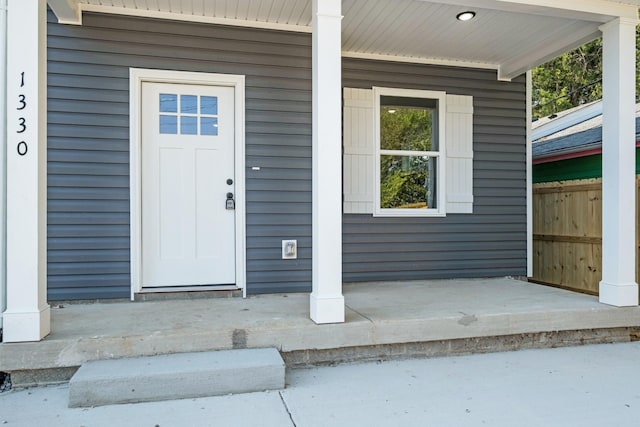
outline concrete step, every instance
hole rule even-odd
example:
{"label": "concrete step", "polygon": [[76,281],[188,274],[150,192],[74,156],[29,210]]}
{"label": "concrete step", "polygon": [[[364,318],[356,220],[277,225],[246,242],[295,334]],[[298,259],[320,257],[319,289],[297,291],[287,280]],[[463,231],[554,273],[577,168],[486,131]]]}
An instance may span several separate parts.
{"label": "concrete step", "polygon": [[268,390],[283,389],[285,382],[285,365],[278,351],[272,348],[265,349],[247,349],[173,354],[133,358],[92,361],[83,364],[69,382],[69,407],[89,407],[113,404],[157,401],[251,392]]}

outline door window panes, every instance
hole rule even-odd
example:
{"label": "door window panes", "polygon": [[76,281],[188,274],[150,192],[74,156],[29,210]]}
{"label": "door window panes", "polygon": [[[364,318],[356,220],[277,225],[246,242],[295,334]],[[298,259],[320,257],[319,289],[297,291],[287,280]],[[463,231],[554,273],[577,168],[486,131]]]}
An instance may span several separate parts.
{"label": "door window panes", "polygon": [[177,121],[177,116],[175,115],[171,116],[169,115],[160,115],[159,119],[160,127],[160,134],[178,134]]}
{"label": "door window panes", "polygon": [[218,117],[201,117],[201,134],[205,135],[218,136]]}
{"label": "door window panes", "polygon": [[218,115],[218,98],[209,96],[201,96],[201,114],[206,115]]}
{"label": "door window panes", "polygon": [[180,120],[181,124],[180,129],[180,133],[184,135],[198,135],[197,122],[197,117],[181,116]]}
{"label": "door window panes", "polygon": [[212,96],[185,95],[171,94],[160,94],[159,105],[159,114],[160,134],[202,135],[203,136],[219,136],[218,97]]}
{"label": "door window panes", "polygon": [[177,95],[173,94],[160,94],[160,112],[167,113],[177,113]]}
{"label": "door window panes", "polygon": [[198,105],[198,97],[191,95],[182,95],[180,98],[180,112],[183,114],[197,114],[198,112],[197,103]]}

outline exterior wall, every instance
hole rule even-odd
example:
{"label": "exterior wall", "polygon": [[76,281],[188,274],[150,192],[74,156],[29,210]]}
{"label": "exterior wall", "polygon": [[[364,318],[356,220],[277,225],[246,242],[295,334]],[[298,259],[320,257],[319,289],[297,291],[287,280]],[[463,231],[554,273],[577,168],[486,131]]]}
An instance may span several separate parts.
{"label": "exterior wall", "polygon": [[[602,177],[602,154],[595,154],[587,156],[544,163],[533,165],[533,182],[537,183],[595,178]],[[636,148],[636,175],[640,174],[640,149]]]}
{"label": "exterior wall", "polygon": [[[311,291],[311,36],[303,34],[85,13],[82,26],[60,26],[50,14],[48,51],[49,131],[48,279],[49,299],[127,298],[130,294],[129,213],[129,67],[246,75],[247,293]],[[526,275],[525,78],[521,77],[512,83],[497,82],[495,72],[430,66],[343,59],[343,64],[343,86],[369,88],[378,86],[443,90],[453,94],[474,96],[474,214],[449,215],[445,218],[374,218],[369,215],[344,215],[344,281],[390,280],[517,275]],[[298,239],[298,259],[283,261],[280,257],[282,239]]]}
{"label": "exterior wall", "polygon": [[[49,135],[48,216],[48,277],[49,299],[128,298],[130,293],[129,216],[129,67],[246,75],[247,291],[251,293],[310,290],[311,281],[311,35],[84,13],[82,26],[58,25],[50,13],[48,49],[48,131]],[[281,261],[281,239],[298,239],[298,260]],[[259,166],[261,171],[252,171],[252,166]]]}
{"label": "exterior wall", "polygon": [[451,94],[474,96],[474,199],[473,214],[450,214],[445,218],[382,218],[369,215],[343,215],[343,277],[346,282],[467,277],[483,277],[512,275],[523,276],[527,273],[526,240],[526,76],[517,77],[513,83],[497,82],[495,72],[489,71],[372,61],[344,58],[343,63],[343,86],[366,89],[376,86],[446,91]]}

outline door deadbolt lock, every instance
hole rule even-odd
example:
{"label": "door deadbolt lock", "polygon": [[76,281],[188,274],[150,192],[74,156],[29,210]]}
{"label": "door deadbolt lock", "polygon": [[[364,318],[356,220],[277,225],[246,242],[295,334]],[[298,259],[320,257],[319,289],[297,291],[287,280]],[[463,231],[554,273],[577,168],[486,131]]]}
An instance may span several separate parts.
{"label": "door deadbolt lock", "polygon": [[235,210],[235,203],[233,193],[229,192],[226,195],[226,202],[225,206],[226,210]]}

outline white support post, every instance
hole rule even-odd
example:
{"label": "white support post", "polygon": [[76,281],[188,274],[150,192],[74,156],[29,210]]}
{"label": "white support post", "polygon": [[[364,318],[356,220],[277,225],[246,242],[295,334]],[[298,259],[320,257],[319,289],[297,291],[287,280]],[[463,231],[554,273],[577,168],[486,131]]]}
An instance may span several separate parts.
{"label": "white support post", "polygon": [[527,203],[527,277],[533,277],[533,205],[532,154],[532,94],[533,90],[532,75],[532,70],[526,72],[526,116],[527,122],[526,145],[526,181]]}
{"label": "white support post", "polygon": [[7,45],[6,41],[7,31],[7,0],[0,0],[0,329],[3,329],[3,318],[2,314],[6,308],[6,138],[7,136],[6,127],[6,49]]}
{"label": "white support post", "polygon": [[603,180],[602,280],[599,286],[599,298],[602,303],[617,306],[638,306],[638,286],[635,280],[636,239],[635,206],[635,63],[636,54],[635,37],[636,19],[619,18],[600,27],[603,34]]}
{"label": "white support post", "polygon": [[310,296],[310,316],[313,321],[319,324],[344,322],[345,307],[342,292],[342,173],[340,165],[342,161],[341,144],[342,121],[341,88],[341,0],[313,0],[312,12],[313,20],[312,48],[313,54],[313,84],[312,143],[313,169],[312,258],[312,292]]}
{"label": "white support post", "polygon": [[7,107],[7,309],[4,314],[4,342],[38,341],[50,332],[50,311],[46,301],[46,172],[46,4],[46,0],[8,0]]}

